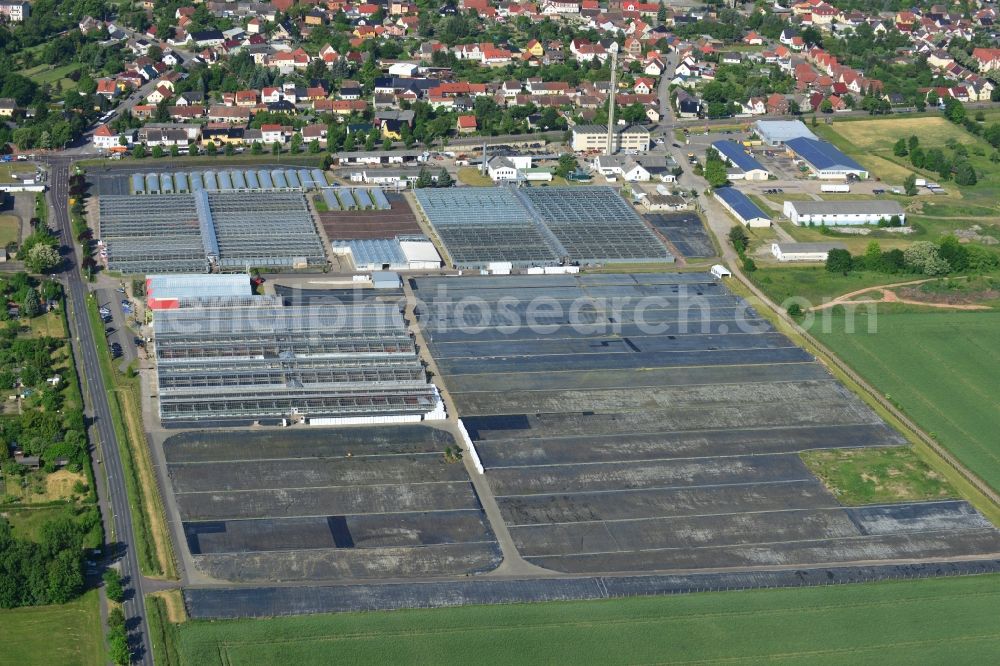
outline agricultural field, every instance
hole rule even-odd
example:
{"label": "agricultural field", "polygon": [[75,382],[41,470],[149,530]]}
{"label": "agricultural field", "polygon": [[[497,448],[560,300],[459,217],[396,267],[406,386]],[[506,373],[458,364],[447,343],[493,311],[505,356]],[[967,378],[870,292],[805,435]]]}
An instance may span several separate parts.
{"label": "agricultural field", "polygon": [[869,335],[863,323],[856,326],[857,333],[847,333],[836,315],[828,333],[815,326],[812,332],[880,391],[885,394],[919,425],[937,439],[970,469],[995,488],[1000,488],[1000,449],[995,435],[1000,429],[1000,398],[995,390],[996,378],[1000,372],[1000,351],[995,344],[1000,326],[1000,311],[950,313],[878,312],[877,333]]}
{"label": "agricultural field", "polygon": [[262,620],[191,621],[175,626],[181,665],[235,664],[420,663],[449,664],[467,663],[471,654],[484,664],[605,663],[609,664],[736,660],[747,663],[857,664],[874,663],[982,663],[983,655],[1000,652],[1000,629],[994,612],[1000,605],[1000,575],[842,586],[615,599],[604,601],[468,607],[442,609],[286,617]]}
{"label": "agricultural field", "polygon": [[835,122],[832,126],[835,131],[860,150],[866,152],[891,151],[896,141],[900,138],[908,139],[912,135],[919,136],[921,144],[926,147],[943,147],[950,138],[963,143],[973,138],[964,129],[942,117],[912,117],[910,118],[889,118],[854,121]]}
{"label": "agricultural field", "polygon": [[0,663],[22,666],[47,666],[51,664],[90,666],[106,663],[104,636],[99,609],[98,590],[92,590],[68,604],[0,610],[0,625],[3,629],[3,646],[0,650]]}

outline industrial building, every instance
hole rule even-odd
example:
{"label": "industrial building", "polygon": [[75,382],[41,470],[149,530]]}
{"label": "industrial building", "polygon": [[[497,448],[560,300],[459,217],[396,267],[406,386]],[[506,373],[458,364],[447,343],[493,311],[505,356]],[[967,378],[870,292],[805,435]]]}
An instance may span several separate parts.
{"label": "industrial building", "polygon": [[186,303],[211,299],[247,298],[253,295],[250,279],[246,274],[166,274],[164,275],[149,275],[146,280],[146,300],[150,310],[176,309]]}
{"label": "industrial building", "polygon": [[771,253],[779,262],[825,262],[830,250],[837,249],[846,249],[846,244],[839,242],[797,243],[791,242],[776,242],[771,244]]}
{"label": "industrial building", "polygon": [[[108,269],[128,274],[208,272],[213,269],[224,271],[246,271],[250,268],[300,268],[326,265],[326,255],[304,193],[289,191],[221,191],[206,184],[204,189],[196,189],[190,194],[148,194],[144,197],[128,196],[102,196],[99,200],[99,237],[107,256]],[[162,179],[156,177],[157,186],[161,187]]]}
{"label": "industrial building", "polygon": [[727,171],[728,180],[767,180],[769,173],[766,168],[746,152],[745,148],[742,144],[729,140],[715,141],[712,146],[723,160],[734,168]]}
{"label": "industrial building", "polygon": [[778,120],[758,120],[754,125],[755,132],[767,146],[779,146],[792,139],[803,138],[817,139],[816,135],[810,131],[803,122],[796,120],[792,121]]}
{"label": "industrial building", "polygon": [[849,157],[832,144],[813,138],[799,137],[785,141],[785,146],[792,155],[809,169],[810,173],[820,179],[868,179],[868,171],[853,159]]}
{"label": "industrial building", "polygon": [[905,224],[906,216],[904,209],[898,202],[887,200],[859,200],[857,201],[785,201],[783,211],[784,215],[794,224],[800,226],[816,225],[835,226],[876,225],[883,221],[888,222],[894,217],[898,217],[901,224]]}
{"label": "industrial building", "polygon": [[576,188],[572,187],[518,188],[517,187],[422,189],[416,191],[415,196],[455,267],[484,269],[495,262],[509,262],[515,268],[573,263],[583,264],[672,262],[674,258],[660,240],[643,222],[634,209],[609,187]]}
{"label": "industrial building", "polygon": [[440,411],[440,399],[427,377],[397,305],[347,302],[333,308],[323,305],[280,306],[270,297],[253,297],[250,303],[239,307],[196,307],[161,310],[154,320],[154,332],[160,418],[165,427],[228,425],[321,419],[331,422],[355,423],[373,419],[414,421]]}
{"label": "industrial building", "polygon": [[[599,125],[578,125],[573,128],[571,146],[574,152],[583,152],[594,151],[607,152],[608,136],[608,127]],[[623,150],[632,150],[644,152],[649,150],[651,139],[649,129],[634,125],[626,127],[613,129],[612,152]]]}
{"label": "industrial building", "polygon": [[741,223],[749,227],[769,227],[772,219],[742,192],[732,187],[723,187],[713,190],[714,197]]}
{"label": "industrial building", "polygon": [[383,271],[432,270],[440,268],[442,262],[439,254],[431,241],[424,236],[398,236],[391,239],[371,239],[337,240],[332,242],[332,250],[334,254],[350,259],[355,269],[361,271]]}

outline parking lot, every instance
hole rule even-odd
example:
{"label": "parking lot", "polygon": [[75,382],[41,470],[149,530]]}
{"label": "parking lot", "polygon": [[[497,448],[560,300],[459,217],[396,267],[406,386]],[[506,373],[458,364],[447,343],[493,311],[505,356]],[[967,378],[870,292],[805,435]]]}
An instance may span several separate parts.
{"label": "parking lot", "polygon": [[116,355],[112,350],[113,357],[117,359],[120,367],[124,368],[137,358],[138,349],[134,332],[129,326],[129,321],[134,311],[132,305],[124,306],[123,301],[131,303],[127,295],[117,289],[103,288],[96,291],[100,313],[104,320],[105,332],[109,346],[113,351],[116,344],[122,353]]}
{"label": "parking lot", "polygon": [[[983,555],[1000,549],[1000,534],[966,502],[917,503],[852,509],[842,506],[796,455],[807,449],[899,445],[904,440],[821,366],[707,274],[529,276],[465,279],[417,278],[415,294],[425,300],[416,313],[456,407],[476,447],[509,532],[524,560],[547,569],[573,574],[821,564]],[[703,312],[696,326],[685,318],[695,306]]]}
{"label": "parking lot", "polygon": [[163,448],[188,556],[202,575],[219,580],[250,582],[384,578],[416,578],[490,571],[500,563],[499,549],[462,463],[446,462],[443,451],[456,443],[447,432],[418,425],[243,431],[202,431],[181,433],[165,440]]}

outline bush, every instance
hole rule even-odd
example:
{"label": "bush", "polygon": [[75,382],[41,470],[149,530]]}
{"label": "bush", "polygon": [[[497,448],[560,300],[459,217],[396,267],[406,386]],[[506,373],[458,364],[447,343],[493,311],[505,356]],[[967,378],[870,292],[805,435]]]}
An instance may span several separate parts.
{"label": "bush", "polygon": [[845,249],[834,249],[829,250],[825,265],[828,272],[839,273],[846,275],[850,272],[853,266],[853,259],[849,251]]}
{"label": "bush", "polygon": [[743,271],[749,274],[755,272],[757,269],[756,263],[752,258],[746,257],[743,261]]}
{"label": "bush", "polygon": [[797,303],[791,303],[787,308],[787,314],[793,317],[798,317],[802,316],[803,312],[801,306]]}
{"label": "bush", "polygon": [[729,233],[729,239],[738,254],[742,254],[746,250],[749,240],[749,238],[745,230],[742,226],[736,226],[731,229]]}

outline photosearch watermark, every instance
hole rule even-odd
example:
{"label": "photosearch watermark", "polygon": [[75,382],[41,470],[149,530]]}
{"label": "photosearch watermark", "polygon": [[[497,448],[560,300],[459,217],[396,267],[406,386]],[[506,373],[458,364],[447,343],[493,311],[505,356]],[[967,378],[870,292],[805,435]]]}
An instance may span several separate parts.
{"label": "photosearch watermark", "polygon": [[[407,323],[414,320],[426,336],[481,337],[486,333],[499,339],[527,334],[534,336],[572,336],[757,335],[775,331],[772,323],[744,299],[719,288],[685,284],[584,290],[571,287],[554,287],[550,290],[522,289],[515,284],[498,289],[473,289],[440,284],[430,292],[417,291],[413,297],[380,294],[370,288],[330,291],[321,295],[291,292],[281,299],[234,307],[181,308],[158,318],[157,333],[240,339],[250,337],[307,335],[325,337],[352,335],[389,338],[393,335],[408,335]],[[875,304],[825,301],[816,305],[803,297],[791,297],[779,304],[807,332],[877,333],[877,308]]]}

